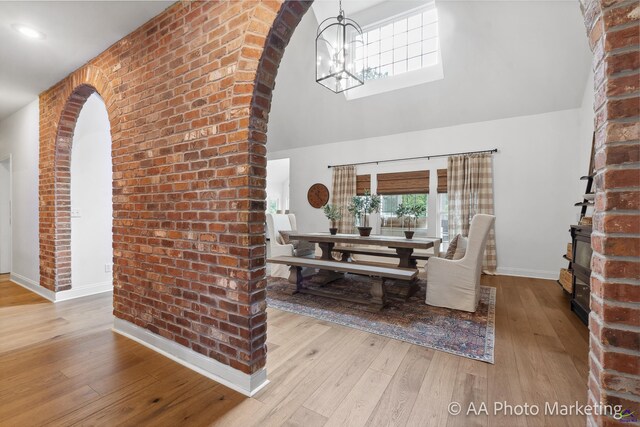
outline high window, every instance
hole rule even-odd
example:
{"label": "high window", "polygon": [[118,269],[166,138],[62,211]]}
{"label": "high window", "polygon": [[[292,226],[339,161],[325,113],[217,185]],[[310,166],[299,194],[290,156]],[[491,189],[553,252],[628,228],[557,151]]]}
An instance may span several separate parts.
{"label": "high window", "polygon": [[364,80],[373,80],[397,75],[437,65],[439,60],[438,17],[436,8],[432,5],[427,8],[422,8],[390,19],[365,28],[363,32],[364,46],[356,49],[356,59],[364,68]]}

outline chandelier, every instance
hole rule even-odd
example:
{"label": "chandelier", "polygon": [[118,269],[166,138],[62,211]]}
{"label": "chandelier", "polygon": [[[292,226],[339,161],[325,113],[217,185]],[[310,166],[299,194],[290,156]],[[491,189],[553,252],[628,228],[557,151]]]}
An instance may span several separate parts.
{"label": "chandelier", "polygon": [[325,19],[318,27],[316,41],[316,82],[336,93],[342,92],[364,84],[363,40],[361,27],[354,21],[345,17],[341,0],[339,1],[339,16]]}

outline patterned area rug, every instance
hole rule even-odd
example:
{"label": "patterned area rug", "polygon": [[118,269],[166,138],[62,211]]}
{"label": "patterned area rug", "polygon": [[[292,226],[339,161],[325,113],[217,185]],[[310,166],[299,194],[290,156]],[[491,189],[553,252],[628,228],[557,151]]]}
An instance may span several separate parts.
{"label": "patterned area rug", "polygon": [[[489,363],[494,363],[495,308],[496,292],[495,288],[482,286],[478,310],[474,313],[429,306],[425,304],[426,281],[419,280],[420,290],[406,301],[401,296],[406,290],[401,284],[388,286],[389,305],[379,312],[365,311],[366,305],[306,294],[292,294],[295,286],[289,283],[286,279],[269,277],[268,282],[267,302],[270,307],[335,323],[430,348]],[[369,294],[368,278],[360,276],[346,275],[344,279],[337,280],[324,287],[323,290],[343,294],[357,295],[366,298]],[[304,285],[311,288],[319,286],[306,279]]]}

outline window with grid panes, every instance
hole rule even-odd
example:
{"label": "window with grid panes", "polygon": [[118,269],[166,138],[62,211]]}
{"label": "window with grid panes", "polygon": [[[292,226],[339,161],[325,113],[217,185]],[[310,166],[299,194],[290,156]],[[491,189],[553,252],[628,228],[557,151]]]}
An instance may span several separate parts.
{"label": "window with grid panes", "polygon": [[363,33],[364,47],[356,49],[356,61],[361,61],[364,68],[364,80],[370,80],[388,77],[432,66],[438,64],[438,17],[436,8],[431,6],[427,9],[417,10],[365,29]]}

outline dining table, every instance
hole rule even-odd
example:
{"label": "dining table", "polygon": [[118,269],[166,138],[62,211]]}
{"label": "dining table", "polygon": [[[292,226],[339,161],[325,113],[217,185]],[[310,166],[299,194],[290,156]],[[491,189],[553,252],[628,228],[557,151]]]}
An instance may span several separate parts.
{"label": "dining table", "polygon": [[294,232],[289,234],[290,240],[301,240],[318,244],[322,252],[321,259],[333,260],[331,253],[336,244],[342,244],[358,246],[375,246],[386,247],[395,250],[399,261],[398,267],[405,268],[416,268],[416,260],[412,256],[415,249],[434,249],[434,254],[439,254],[439,250],[441,239],[436,237],[415,237],[411,239],[398,236],[377,235],[361,236],[358,234],[337,234],[333,235],[327,232],[322,232],[304,233]]}

